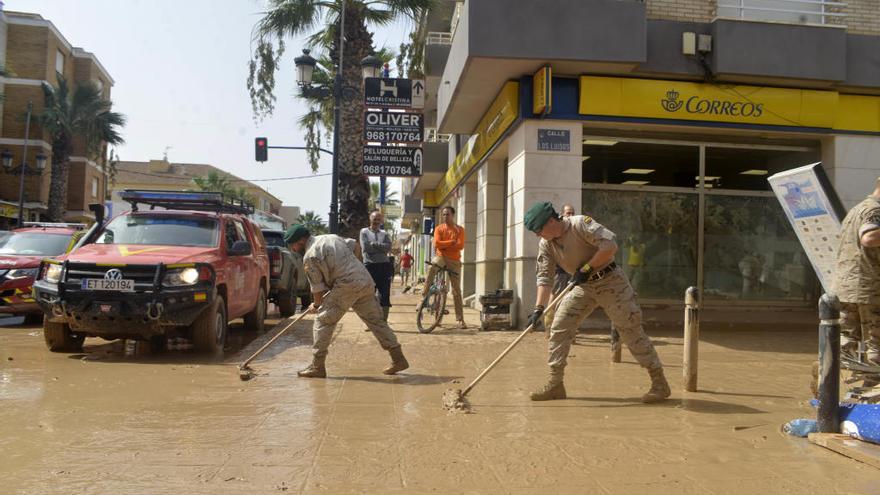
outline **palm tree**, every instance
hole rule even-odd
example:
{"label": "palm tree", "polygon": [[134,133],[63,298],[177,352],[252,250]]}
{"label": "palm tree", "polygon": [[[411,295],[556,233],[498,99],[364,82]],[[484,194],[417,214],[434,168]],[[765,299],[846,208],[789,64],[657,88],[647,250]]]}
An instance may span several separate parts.
{"label": "palm tree", "polygon": [[57,74],[58,86],[53,86],[43,81],[42,87],[44,95],[44,110],[36,116],[38,123],[51,136],[52,150],[51,177],[47,215],[50,221],[63,221],[66,204],[70,159],[74,146],[74,140],[82,140],[85,144],[86,157],[93,158],[99,154],[103,144],[117,145],[125,142],[119,132],[127,120],[123,114],[111,111],[112,102],[103,98],[100,89],[91,81],[80,84],[72,91],[63,75]]}
{"label": "palm tree", "polygon": [[302,224],[308,228],[312,235],[317,235],[326,234],[328,230],[327,227],[322,218],[312,211],[306,211],[304,214],[300,215],[296,222]]}
{"label": "palm tree", "polygon": [[[379,201],[381,192],[379,182],[370,182],[370,195],[369,206],[370,210],[379,209],[380,206]],[[399,205],[398,191],[394,190],[389,190],[386,186],[385,203],[387,205]]]}
{"label": "palm tree", "polygon": [[[343,85],[362,91],[361,60],[373,51],[372,35],[366,25],[379,26],[386,25],[401,17],[417,21],[422,18],[422,13],[432,5],[433,0],[269,0],[269,9],[257,23],[254,32],[256,45],[254,56],[249,65],[248,85],[255,117],[261,118],[271,114],[274,109],[274,75],[284,51],[284,39],[310,33],[308,44],[325,50],[324,58],[331,73],[320,76],[330,80],[341,70]],[[356,237],[360,228],[368,223],[369,180],[362,172],[362,132],[364,104],[362,98],[356,97],[347,101],[341,111],[339,189],[339,234],[348,237]],[[329,102],[313,108],[301,121],[306,127],[310,148],[320,139],[319,123],[328,131],[333,123],[328,122],[326,108],[334,103]],[[340,15],[344,5],[344,67],[338,67]],[[315,169],[316,156],[312,155],[312,164]]]}
{"label": "palm tree", "polygon": [[233,184],[233,178],[228,174],[222,174],[215,171],[210,171],[206,177],[193,177],[193,182],[199,191],[214,192],[220,192],[226,197],[239,200],[250,204],[254,204],[254,197],[246,191],[245,187],[240,187],[236,188]]}

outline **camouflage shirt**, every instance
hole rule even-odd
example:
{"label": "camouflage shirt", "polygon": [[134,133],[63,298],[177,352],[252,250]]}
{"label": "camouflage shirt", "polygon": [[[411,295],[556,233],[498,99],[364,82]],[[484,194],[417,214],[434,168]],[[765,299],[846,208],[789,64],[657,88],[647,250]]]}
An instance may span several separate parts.
{"label": "camouflage shirt", "polygon": [[880,304],[880,247],[866,248],[859,242],[864,233],[880,228],[880,202],[875,198],[870,196],[851,209],[843,221],[840,236],[840,243],[838,247],[834,287],[834,292],[842,302],[861,304]]}
{"label": "camouflage shirt", "polygon": [[361,287],[374,285],[373,279],[361,261],[356,257],[354,252],[356,243],[353,239],[349,239],[330,234],[310,237],[303,262],[312,292],[323,292],[338,286]]}
{"label": "camouflage shirt", "polygon": [[[564,226],[562,236],[550,241],[542,239],[539,243],[537,261],[537,286],[552,286],[557,266],[561,268],[567,273],[572,274],[590,260],[598,250],[616,246],[614,233],[588,216],[578,215],[560,219]],[[605,267],[593,267],[598,270]]]}

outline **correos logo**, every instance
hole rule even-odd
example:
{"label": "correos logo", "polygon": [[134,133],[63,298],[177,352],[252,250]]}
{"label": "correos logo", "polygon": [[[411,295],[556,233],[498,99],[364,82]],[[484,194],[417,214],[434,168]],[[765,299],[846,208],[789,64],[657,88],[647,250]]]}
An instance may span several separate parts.
{"label": "correos logo", "polygon": [[685,100],[680,100],[680,94],[673,89],[667,92],[665,98],[661,100],[661,105],[664,110],[671,113],[683,108],[687,113],[696,114],[723,115],[737,117],[752,117],[756,118],[761,116],[763,112],[763,103],[741,102],[701,98],[697,96],[693,96]]}

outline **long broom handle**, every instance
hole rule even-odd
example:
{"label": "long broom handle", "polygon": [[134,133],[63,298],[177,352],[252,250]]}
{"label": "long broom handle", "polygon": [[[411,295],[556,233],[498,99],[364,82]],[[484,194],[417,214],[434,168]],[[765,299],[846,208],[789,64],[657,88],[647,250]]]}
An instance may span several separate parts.
{"label": "long broom handle", "polygon": [[[534,324],[527,327],[496,359],[465,388],[461,394],[461,397],[466,396],[470,390],[504,358],[531,330]],[[545,311],[547,311],[555,307],[558,303],[575,285],[573,282],[570,282],[563,291],[562,291],[550,302]]]}
{"label": "long broom handle", "polygon": [[249,363],[255,359],[259,355],[270,346],[279,338],[291,327],[298,322],[305,316],[313,311],[311,306],[295,318],[294,318],[281,330],[271,339],[258,350],[255,353],[239,366],[239,369],[243,369],[247,367]]}

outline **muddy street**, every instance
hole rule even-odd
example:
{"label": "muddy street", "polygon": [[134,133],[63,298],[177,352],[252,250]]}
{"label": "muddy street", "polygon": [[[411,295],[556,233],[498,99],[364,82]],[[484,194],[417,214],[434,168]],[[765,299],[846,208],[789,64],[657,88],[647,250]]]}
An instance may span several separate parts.
{"label": "muddy street", "polygon": [[[240,382],[235,364],[272,335],[247,335],[233,323],[234,341],[223,362],[204,361],[189,352],[171,351],[157,355],[126,355],[123,343],[89,339],[82,354],[50,354],[45,348],[40,328],[8,319],[0,321],[0,477],[4,493],[408,493],[431,492],[508,493],[553,492],[566,493],[879,493],[880,479],[877,470],[783,434],[779,426],[792,418],[813,416],[807,402],[809,373],[816,347],[814,331],[705,330],[700,355],[700,393],[682,392],[680,329],[650,329],[673,386],[673,398],[656,406],[639,403],[649,379],[625,351],[623,363],[610,364],[609,340],[604,331],[581,332],[573,349],[566,380],[569,400],[535,403],[527,395],[546,379],[544,334],[534,332],[468,395],[474,414],[451,414],[441,405],[445,389],[467,385],[516,335],[512,333],[453,329],[450,324],[429,334],[419,334],[414,325],[413,298],[397,297],[390,319],[413,366],[396,377],[381,375],[388,358],[353,314],[346,315],[329,353],[327,380],[295,377],[310,360],[311,321],[309,317],[252,364],[256,377]],[[468,323],[476,323],[476,312],[468,312]]]}

